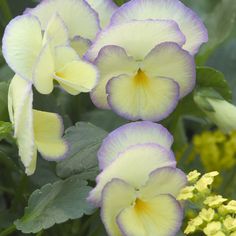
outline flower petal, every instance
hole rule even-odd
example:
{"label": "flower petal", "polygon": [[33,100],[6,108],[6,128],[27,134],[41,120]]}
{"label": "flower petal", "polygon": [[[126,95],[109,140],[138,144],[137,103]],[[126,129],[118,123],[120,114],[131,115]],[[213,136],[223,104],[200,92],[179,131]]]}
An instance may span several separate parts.
{"label": "flower petal", "polygon": [[179,87],[177,83],[171,79],[165,78],[149,78],[145,84],[137,84],[134,78],[127,76],[122,76],[111,79],[108,83],[107,88],[108,98],[108,102],[111,108],[118,114],[126,119],[135,121],[140,119],[144,120],[155,121],[159,121],[167,117],[175,108],[178,102],[179,98]]}
{"label": "flower petal", "polygon": [[143,202],[138,205],[132,206],[122,211],[117,218],[117,222],[123,234],[123,235],[130,236],[137,235],[141,236],[152,235],[165,236],[176,235],[180,228],[182,223],[183,215],[183,211],[180,206],[178,202],[172,197],[168,195],[160,195],[147,202]]}
{"label": "flower petal", "polygon": [[186,175],[180,170],[176,168],[168,167],[162,167],[164,168],[159,168],[153,171],[150,175],[150,177],[145,185],[140,191],[140,195],[142,199],[147,200],[151,199],[156,196],[160,194],[170,194],[174,197],[175,197],[179,194],[181,189],[186,186],[187,180]]}
{"label": "flower petal", "polygon": [[34,140],[33,123],[32,104],[33,100],[32,85],[29,81],[24,80],[17,76],[12,79],[9,89],[8,99],[9,101],[9,112],[14,125],[14,129],[15,133],[14,136],[16,137],[19,150],[19,155],[21,158],[21,160],[24,165],[26,169],[30,167],[33,159],[35,155],[35,145]]}
{"label": "flower petal", "polygon": [[96,179],[97,184],[95,188],[91,191],[88,199],[91,203],[97,206],[101,204],[101,193],[105,185],[114,178],[118,178],[139,189],[147,181],[149,174],[154,170],[166,166],[175,166],[176,163],[172,152],[165,149],[159,145],[155,144],[140,144],[131,147],[127,149],[122,153],[121,152],[119,156],[116,160],[112,162],[110,166],[105,169],[100,173]]}
{"label": "flower petal", "polygon": [[79,36],[75,36],[71,41],[71,46],[78,54],[81,58],[82,58],[87,51],[88,49],[91,45],[91,41],[87,39],[85,39]]}
{"label": "flower petal", "polygon": [[130,75],[135,73],[138,69],[138,64],[133,58],[128,56],[123,48],[116,46],[106,46],[101,49],[97,58],[94,64],[97,66],[100,72],[100,79],[98,84],[93,90],[91,93],[91,98],[93,102],[97,107],[105,109],[110,109],[107,99],[106,86],[108,81],[112,78],[116,76],[118,76],[122,74],[126,74]]}
{"label": "flower petal", "polygon": [[127,207],[128,207],[135,201],[136,195],[134,188],[129,185],[123,181],[119,179],[113,179],[112,181],[107,184],[104,188],[102,195],[102,199],[101,216],[102,220],[109,235],[119,236],[123,236],[122,235],[116,222],[116,218],[120,211]]}
{"label": "flower petal", "polygon": [[155,76],[159,77],[170,78],[177,82],[179,86],[180,90],[180,96],[181,98],[186,95],[193,90],[194,86],[195,86],[196,74],[194,58],[190,54],[184,50],[178,45],[174,43],[167,42],[156,46],[151,52],[147,55],[142,64],[142,70],[146,72],[149,75],[155,77]]}
{"label": "flower petal", "polygon": [[33,175],[36,169],[37,161],[37,150],[35,146],[34,151],[34,153],[31,161],[28,167],[26,167],[25,172],[28,176]]}
{"label": "flower petal", "polygon": [[38,17],[41,23],[43,29],[45,30],[48,23],[53,14],[58,13],[65,23],[68,28],[70,38],[73,38],[78,35],[89,39],[93,39],[98,31],[99,29],[99,21],[97,13],[84,1],[70,0],[49,0],[45,1],[42,1],[39,5],[32,9],[28,9],[27,12]]}
{"label": "flower petal", "polygon": [[73,48],[66,46],[60,46],[55,48],[54,58],[55,60],[55,71],[57,71],[61,69],[69,63],[73,61],[80,60],[80,59],[76,52]]}
{"label": "flower petal", "polygon": [[199,16],[189,8],[184,5],[181,1],[177,0],[131,0],[119,8],[112,17],[111,24],[118,24],[126,22],[132,20],[160,19],[167,19],[176,21],[180,29],[186,37],[186,42],[183,47],[192,54],[197,53],[201,44],[208,41],[208,35],[207,30]]}
{"label": "flower petal", "polygon": [[38,150],[46,160],[59,160],[63,158],[68,150],[68,146],[67,144],[61,137],[63,133],[64,127],[63,129],[63,124],[60,116],[54,113],[44,112],[35,110],[33,111],[34,121],[34,126],[35,142]]}
{"label": "flower petal", "polygon": [[52,48],[57,46],[68,45],[69,45],[69,36],[68,29],[65,24],[61,17],[56,13],[57,14],[52,15],[47,25],[47,27],[45,31],[43,40],[43,44],[45,44],[49,42],[52,47]]}
{"label": "flower petal", "polygon": [[53,85],[53,75],[55,70],[54,59],[51,50],[50,44],[48,42],[42,49],[36,61],[33,72],[33,82],[35,87],[39,93],[44,94],[50,94],[53,90],[54,86]]}
{"label": "flower petal", "polygon": [[91,47],[86,54],[86,58],[90,60],[94,60],[97,56],[101,48],[108,45],[115,45],[124,48],[128,55],[133,56],[137,60],[142,60],[148,53],[152,49],[158,44],[168,41],[175,42],[182,46],[185,42],[185,38],[179,29],[178,25],[174,21],[166,20],[146,20],[144,21],[133,21],[125,23],[118,25],[112,25],[105,30],[101,31],[98,35],[96,39]]}
{"label": "flower petal", "polygon": [[4,57],[6,61],[13,71],[19,75],[23,78],[27,80],[32,80],[32,73],[33,67],[37,57],[38,56],[42,46],[42,37],[41,28],[39,22],[36,17],[29,15],[22,15],[24,16],[19,16],[13,19],[6,27],[3,39],[3,44],[2,49]]}
{"label": "flower petal", "polygon": [[122,126],[117,129],[109,134],[104,140],[98,152],[98,157],[100,169],[104,169],[108,166],[115,160],[117,159],[118,155],[127,149],[127,148],[137,144],[154,143],[159,145],[169,150],[173,142],[173,138],[166,128],[158,124],[152,122],[146,121],[140,122],[133,122]]}
{"label": "flower petal", "polygon": [[114,0],[86,0],[95,11],[98,12],[99,16],[100,22],[101,27],[103,28],[109,24],[111,17],[115,11],[118,7],[117,6],[113,1]]}
{"label": "flower petal", "polygon": [[97,70],[95,66],[87,62],[83,61],[71,61],[73,62],[67,64],[65,67],[60,70],[56,71],[55,78],[64,89],[69,93],[73,95],[74,95],[78,94],[82,92],[89,92],[96,86],[98,74]]}

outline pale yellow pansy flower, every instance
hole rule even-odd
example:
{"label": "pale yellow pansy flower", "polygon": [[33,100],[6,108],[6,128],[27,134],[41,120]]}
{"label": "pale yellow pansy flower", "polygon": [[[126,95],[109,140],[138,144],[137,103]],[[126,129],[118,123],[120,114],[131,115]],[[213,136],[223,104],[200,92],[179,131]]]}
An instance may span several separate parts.
{"label": "pale yellow pansy flower", "polygon": [[35,110],[32,108],[33,96],[31,83],[16,76],[12,80],[9,88],[8,101],[8,106],[10,119],[14,126],[14,135],[17,141],[19,151],[19,155],[24,166],[27,175],[31,175],[35,172],[37,159],[37,151],[39,151],[44,158],[51,161],[56,161],[62,159],[65,155],[68,149],[67,143],[62,139],[63,129],[63,125],[61,117],[57,114]]}
{"label": "pale yellow pansy flower", "polygon": [[16,18],[11,21],[6,28],[3,39],[3,54],[8,64],[13,70],[18,75],[22,78],[33,83],[38,91],[43,94],[48,94],[52,92],[53,88],[53,81],[55,80],[69,93],[74,95],[83,92],[89,92],[96,85],[98,74],[96,68],[91,64],[80,59],[76,52],[69,46],[68,31],[59,15],[55,14],[50,19],[45,30],[44,34],[42,34],[41,26],[37,18],[34,16],[27,14]]}

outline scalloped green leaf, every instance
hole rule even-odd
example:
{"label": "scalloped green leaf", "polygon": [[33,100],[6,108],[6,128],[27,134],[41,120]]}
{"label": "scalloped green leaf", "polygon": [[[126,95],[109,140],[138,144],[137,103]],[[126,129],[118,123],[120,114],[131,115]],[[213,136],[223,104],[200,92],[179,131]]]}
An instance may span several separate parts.
{"label": "scalloped green leaf", "polygon": [[62,161],[57,164],[57,173],[59,177],[65,178],[75,174],[81,174],[83,179],[94,179],[98,172],[97,166],[98,166],[97,156],[97,152],[103,140],[107,136],[107,132],[89,123],[83,122],[78,122],[76,125],[66,130],[66,133],[64,137],[67,142],[69,143],[70,149],[66,156],[66,159]]}
{"label": "scalloped green leaf", "polygon": [[75,175],[65,180],[61,180],[54,183],[45,185],[40,189],[33,192],[28,201],[28,205],[25,209],[25,213],[23,217],[15,221],[16,228],[24,233],[36,233],[43,229],[47,229],[51,227],[55,224],[59,224],[65,222],[70,219],[76,219],[81,218],[84,214],[89,215],[93,213],[93,208],[87,203],[86,199],[91,188],[88,186],[86,181],[81,180],[79,176]]}

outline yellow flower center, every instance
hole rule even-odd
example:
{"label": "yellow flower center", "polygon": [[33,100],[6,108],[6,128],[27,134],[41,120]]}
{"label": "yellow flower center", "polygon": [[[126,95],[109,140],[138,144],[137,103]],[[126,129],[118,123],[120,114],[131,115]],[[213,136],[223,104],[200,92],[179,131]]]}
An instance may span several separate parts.
{"label": "yellow flower center", "polygon": [[144,87],[148,86],[149,82],[149,79],[147,75],[146,75],[140,68],[134,78],[134,82],[135,86],[146,86]]}
{"label": "yellow flower center", "polygon": [[140,214],[141,213],[148,212],[149,210],[148,204],[147,204],[143,201],[138,198],[137,198],[135,202],[135,208],[136,212]]}

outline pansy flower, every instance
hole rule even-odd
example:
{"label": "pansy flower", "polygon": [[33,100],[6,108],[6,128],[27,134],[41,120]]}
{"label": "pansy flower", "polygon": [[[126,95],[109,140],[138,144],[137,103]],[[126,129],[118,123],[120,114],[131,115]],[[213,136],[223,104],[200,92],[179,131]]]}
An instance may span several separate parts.
{"label": "pansy flower", "polygon": [[111,0],[65,0],[44,0],[34,8],[28,8],[25,12],[33,15],[37,17],[41,24],[43,30],[45,30],[49,21],[52,16],[56,13],[61,17],[69,31],[69,36],[71,43],[71,45],[79,54],[81,56],[86,52],[88,48],[91,44],[91,40],[93,40],[102,27],[106,26],[110,21],[111,16],[117,8],[116,4]]}
{"label": "pansy flower", "polygon": [[145,20],[141,21],[133,21],[111,26],[100,33],[94,43],[88,51],[86,57],[91,60],[97,59],[94,62],[100,72],[100,80],[91,93],[91,97],[95,105],[100,108],[107,109],[111,109],[124,118],[131,120],[145,120],[158,121],[167,117],[175,108],[179,100],[192,91],[195,84],[195,65],[193,57],[186,51],[182,47],[186,41],[176,22],[169,20]]}
{"label": "pansy flower", "polygon": [[3,40],[3,54],[8,64],[16,74],[27,81],[31,81],[39,92],[43,94],[48,94],[52,92],[53,88],[53,81],[56,80],[60,85],[64,89],[71,94],[75,95],[81,92],[89,92],[96,85],[98,74],[96,68],[91,64],[85,61],[81,60],[75,51],[69,45],[68,30],[60,16],[56,14],[51,17],[43,34],[37,17],[27,14],[16,18],[11,21],[6,28]]}
{"label": "pansy flower", "polygon": [[8,100],[8,104],[10,119],[14,126],[14,133],[19,149],[19,155],[24,166],[27,175],[31,175],[35,172],[37,159],[37,151],[39,151],[44,158],[51,161],[61,160],[65,155],[68,149],[67,143],[62,139],[63,129],[63,125],[61,117],[57,114],[35,110],[32,107],[33,96],[31,83],[16,76],[12,80],[9,89]]}
{"label": "pansy flower", "polygon": [[101,171],[96,180],[97,184],[90,194],[87,200],[96,206],[101,207],[101,217],[107,231],[110,236],[119,236],[124,235],[128,236],[139,235],[173,235],[178,232],[182,223],[183,215],[183,210],[176,198],[182,188],[186,185],[187,179],[184,173],[175,167],[176,163],[172,152],[170,148],[173,141],[172,137],[166,129],[160,125],[145,121],[147,122],[138,122],[125,125],[112,132],[104,141],[98,153],[99,163]]}

